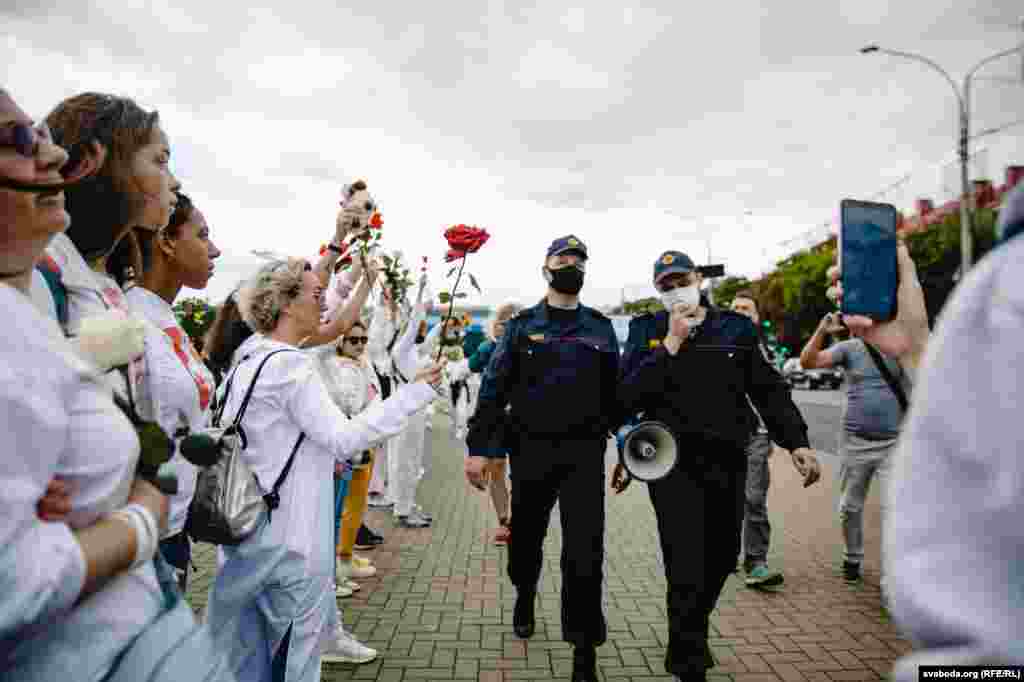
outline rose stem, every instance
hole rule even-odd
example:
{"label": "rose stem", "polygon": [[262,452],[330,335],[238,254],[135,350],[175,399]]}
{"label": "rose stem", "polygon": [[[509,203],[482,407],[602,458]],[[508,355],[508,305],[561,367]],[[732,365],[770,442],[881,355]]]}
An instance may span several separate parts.
{"label": "rose stem", "polygon": [[448,323],[452,318],[454,311],[454,307],[456,299],[455,296],[459,282],[460,282],[465,263],[468,258],[468,251],[463,252],[462,262],[459,269],[456,280],[451,293],[451,298],[449,312],[447,317],[442,323],[441,333],[442,341],[439,345],[438,354],[435,363],[440,361],[441,355],[443,351],[443,337]]}

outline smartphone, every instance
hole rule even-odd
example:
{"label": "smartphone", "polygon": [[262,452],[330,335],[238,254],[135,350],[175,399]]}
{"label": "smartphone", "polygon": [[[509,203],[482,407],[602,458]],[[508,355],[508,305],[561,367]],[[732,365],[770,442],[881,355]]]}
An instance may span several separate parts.
{"label": "smartphone", "polygon": [[893,205],[848,199],[841,202],[841,223],[839,240],[842,292],[841,313],[849,315],[863,315],[877,321],[887,321],[896,316],[898,278],[897,255],[897,211]]}

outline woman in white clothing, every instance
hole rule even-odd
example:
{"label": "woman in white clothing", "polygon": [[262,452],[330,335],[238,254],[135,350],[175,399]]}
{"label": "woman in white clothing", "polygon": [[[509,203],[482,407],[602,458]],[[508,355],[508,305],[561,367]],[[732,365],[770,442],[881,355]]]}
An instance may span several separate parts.
{"label": "woman in white clothing", "polygon": [[[318,369],[332,399],[345,415],[350,418],[366,410],[371,404],[380,400],[380,389],[377,377],[364,358],[368,338],[366,325],[359,320],[336,345],[324,347],[317,351]],[[355,471],[343,471],[340,464],[336,464],[335,475],[335,514],[334,541],[337,558],[336,563],[337,594],[345,598],[360,587],[350,579],[370,578],[376,574],[376,568],[367,560],[341,550],[343,542],[341,535],[343,512],[352,517],[348,495],[353,477],[357,475],[361,478],[368,479],[377,447],[368,451],[369,457],[365,463],[355,467]],[[365,490],[359,490],[354,501],[365,507]],[[350,519],[349,523],[358,524],[355,520]],[[364,480],[362,488],[366,487]]]}
{"label": "woman in white clothing", "polygon": [[[0,459],[0,679],[39,681],[70,679],[87,681],[177,679],[234,680],[187,609],[171,609],[175,588],[158,579],[158,566],[154,563],[159,529],[166,525],[167,501],[152,485],[133,478],[140,445],[132,425],[111,400],[111,390],[100,381],[94,368],[79,358],[54,319],[42,315],[28,297],[32,269],[49,241],[68,226],[59,171],[68,156],[0,89],[0,307],[9,326],[0,337],[0,431],[5,437],[5,454]],[[36,506],[54,477],[62,478],[70,497],[70,512],[64,521],[40,521]],[[155,666],[167,664],[175,670],[171,677],[156,675]],[[140,651],[146,649],[160,660],[147,668]],[[181,627],[172,633],[164,628],[172,616]]]}
{"label": "woman in white clothing", "polygon": [[[72,222],[67,232],[56,235],[46,250],[58,270],[67,296],[68,319],[65,331],[71,337],[77,336],[84,318],[116,310],[129,316],[130,309],[120,287],[107,270],[107,259],[118,244],[133,227],[141,226],[155,231],[167,225],[176,201],[175,191],[181,186],[169,170],[170,147],[156,112],[145,111],[129,98],[86,92],[63,101],[47,117],[55,142],[68,150],[70,159],[63,172],[76,178],[85,177],[66,190],[67,209]],[[140,387],[144,371],[144,360],[140,359],[130,363],[123,377],[115,372],[107,375],[112,387],[132,399]]]}
{"label": "woman in white clothing", "polygon": [[[179,434],[174,444],[180,443],[180,437],[208,426],[213,393],[216,388],[212,374],[203,362],[186,332],[178,322],[172,305],[183,285],[199,291],[205,288],[213,272],[213,261],[221,254],[212,241],[205,218],[186,195],[178,192],[176,207],[167,226],[155,232],[137,227],[132,233],[141,258],[141,271],[125,295],[134,313],[153,323],[147,329],[144,378],[139,395],[140,412],[152,419],[169,435]],[[171,497],[168,529],[160,544],[160,552],[177,573],[181,590],[185,591],[191,554],[189,541],[184,531],[188,509],[195,491],[197,469],[176,451],[170,463],[178,481],[178,492]],[[123,240],[109,259],[108,268],[123,279],[134,269],[127,240]]]}
{"label": "woman in white clothing", "polygon": [[295,349],[319,324],[321,287],[309,263],[294,259],[265,264],[238,292],[239,312],[256,333],[236,351],[234,366],[221,391],[225,407],[222,424],[234,418],[261,362],[268,360],[258,378],[242,422],[248,440],[243,455],[265,490],[284,472],[290,453],[295,453],[293,463],[279,490],[280,506],[239,546],[220,548],[220,570],[210,595],[208,621],[241,680],[311,682],[319,679],[321,661],[363,663],[377,655],[348,634],[338,620],[334,589],[335,565],[332,543],[334,495],[332,480],[335,462],[345,463],[406,426],[409,416],[434,399],[442,368],[438,364],[416,375],[414,383],[399,388],[390,398],[349,419],[335,405],[316,368],[316,357]]}

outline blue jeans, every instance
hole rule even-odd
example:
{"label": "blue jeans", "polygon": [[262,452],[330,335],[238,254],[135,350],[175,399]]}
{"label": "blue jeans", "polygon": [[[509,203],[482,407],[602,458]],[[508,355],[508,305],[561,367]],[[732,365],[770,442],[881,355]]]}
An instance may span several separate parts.
{"label": "blue jeans", "polygon": [[757,565],[766,563],[770,542],[771,529],[767,511],[767,495],[770,484],[769,459],[773,448],[769,435],[760,433],[753,436],[746,447],[747,465],[747,475],[745,489],[745,509],[743,531],[745,568],[749,570]]}

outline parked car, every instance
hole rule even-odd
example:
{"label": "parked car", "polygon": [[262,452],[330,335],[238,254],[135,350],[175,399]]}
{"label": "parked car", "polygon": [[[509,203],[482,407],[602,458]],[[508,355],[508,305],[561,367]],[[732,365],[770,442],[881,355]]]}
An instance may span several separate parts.
{"label": "parked car", "polygon": [[808,373],[801,367],[799,358],[792,358],[784,362],[782,373],[784,378],[791,387],[799,387],[808,384]]}
{"label": "parked car", "polygon": [[844,379],[844,374],[840,368],[828,368],[824,369],[805,370],[807,377],[808,388],[814,390],[818,388],[827,387],[832,390],[836,390],[841,386]]}

